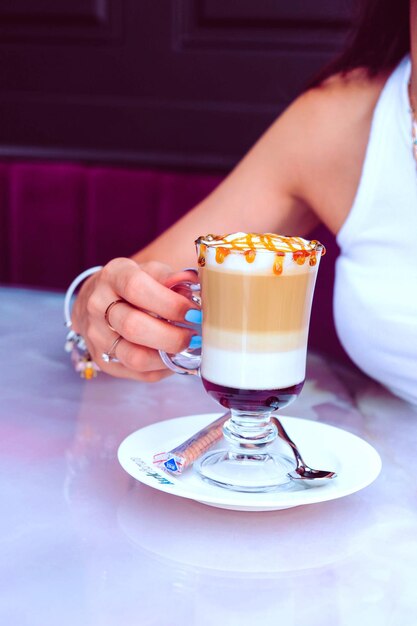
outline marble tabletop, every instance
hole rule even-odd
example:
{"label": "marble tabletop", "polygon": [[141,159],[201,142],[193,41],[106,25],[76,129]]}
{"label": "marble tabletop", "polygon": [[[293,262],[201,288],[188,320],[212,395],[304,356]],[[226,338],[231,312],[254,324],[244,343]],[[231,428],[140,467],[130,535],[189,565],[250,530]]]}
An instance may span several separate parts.
{"label": "marble tabletop", "polygon": [[178,416],[219,411],[195,378],[175,376],[153,385],[112,379],[103,374],[90,383],[77,377],[64,350],[63,295],[39,291],[5,287],[0,288],[0,503],[0,623],[9,626],[119,626],[124,623],[145,626],[237,624],[332,626],[356,625],[396,626],[402,622],[417,623],[417,596],[415,586],[417,559],[417,482],[414,472],[417,443],[417,411],[361,375],[315,354],[309,355],[307,383],[300,397],[285,413],[342,427],[371,443],[382,456],[383,470],[375,482],[360,492],[337,500],[273,512],[242,512],[217,509],[153,490],[137,482],[122,470],[115,454],[124,437],[145,425]]}

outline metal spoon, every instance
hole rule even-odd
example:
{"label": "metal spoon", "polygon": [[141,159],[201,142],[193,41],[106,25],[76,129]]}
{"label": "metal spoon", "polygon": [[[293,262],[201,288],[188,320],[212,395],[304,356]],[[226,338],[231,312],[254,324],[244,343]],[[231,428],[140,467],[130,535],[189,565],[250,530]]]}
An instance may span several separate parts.
{"label": "metal spoon", "polygon": [[296,461],[296,467],[294,471],[288,473],[290,478],[296,480],[323,481],[323,480],[335,478],[338,475],[332,471],[311,469],[304,461],[299,451],[297,446],[290,438],[278,418],[274,416],[271,419],[278,429],[278,434],[291,448]]}

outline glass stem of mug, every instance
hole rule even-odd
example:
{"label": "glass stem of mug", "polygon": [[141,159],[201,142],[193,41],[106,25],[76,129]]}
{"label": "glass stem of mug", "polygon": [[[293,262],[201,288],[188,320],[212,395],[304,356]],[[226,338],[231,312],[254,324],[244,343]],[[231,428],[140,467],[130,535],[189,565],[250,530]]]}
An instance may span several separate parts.
{"label": "glass stem of mug", "polygon": [[242,454],[249,457],[253,455],[259,456],[266,452],[265,448],[277,438],[277,429],[270,419],[272,411],[256,412],[236,410],[232,409],[230,418],[225,423],[223,427],[223,432],[226,439],[230,445],[232,453],[238,454]]}

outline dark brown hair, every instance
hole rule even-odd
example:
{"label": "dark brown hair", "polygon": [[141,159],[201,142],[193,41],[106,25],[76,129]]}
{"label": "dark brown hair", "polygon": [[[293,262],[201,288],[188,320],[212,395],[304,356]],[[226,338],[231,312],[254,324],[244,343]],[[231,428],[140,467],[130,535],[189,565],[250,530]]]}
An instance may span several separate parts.
{"label": "dark brown hair", "polygon": [[334,74],[339,73],[345,74],[350,71],[357,68],[364,68],[370,76],[374,76],[383,71],[393,69],[405,54],[410,51],[409,14],[409,0],[358,0],[352,29],[345,48],[340,54],[320,71],[312,80],[309,87],[320,85],[325,79]]}

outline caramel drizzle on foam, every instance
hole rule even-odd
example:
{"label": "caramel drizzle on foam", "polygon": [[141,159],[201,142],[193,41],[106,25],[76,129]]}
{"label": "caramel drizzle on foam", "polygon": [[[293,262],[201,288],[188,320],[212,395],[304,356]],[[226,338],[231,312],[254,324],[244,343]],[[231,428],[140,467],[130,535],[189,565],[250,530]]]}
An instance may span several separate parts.
{"label": "caramel drizzle on foam", "polygon": [[317,262],[317,252],[322,256],[326,253],[325,247],[316,240],[308,241],[300,237],[283,236],[270,233],[262,234],[253,234],[238,233],[234,235],[217,236],[213,235],[201,236],[195,241],[199,249],[198,266],[205,267],[207,246],[215,247],[215,259],[218,264],[222,264],[229,254],[236,252],[243,254],[247,263],[253,263],[256,257],[257,251],[271,251],[275,253],[272,270],[275,275],[281,275],[283,271],[283,263],[286,254],[292,254],[293,261],[299,265],[303,265],[308,258],[309,266],[315,266]]}

